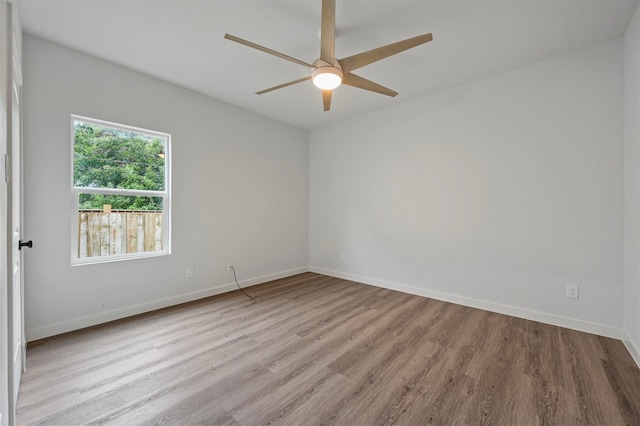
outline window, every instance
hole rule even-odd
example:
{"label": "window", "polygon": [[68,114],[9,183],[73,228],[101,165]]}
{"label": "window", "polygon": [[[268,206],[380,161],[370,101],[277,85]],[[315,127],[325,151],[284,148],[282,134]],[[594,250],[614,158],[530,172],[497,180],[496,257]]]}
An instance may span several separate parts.
{"label": "window", "polygon": [[170,143],[171,135],[78,116],[71,116],[72,162],[72,243],[71,264],[83,264],[164,255],[170,254]]}

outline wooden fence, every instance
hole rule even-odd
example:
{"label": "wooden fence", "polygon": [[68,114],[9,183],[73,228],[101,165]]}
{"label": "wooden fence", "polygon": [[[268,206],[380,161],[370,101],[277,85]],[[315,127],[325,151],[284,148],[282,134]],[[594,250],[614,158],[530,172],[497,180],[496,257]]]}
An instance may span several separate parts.
{"label": "wooden fence", "polygon": [[115,255],[121,254],[157,251],[162,250],[162,211],[113,211],[106,213],[100,210],[80,210],[79,215],[78,243],[79,258]]}

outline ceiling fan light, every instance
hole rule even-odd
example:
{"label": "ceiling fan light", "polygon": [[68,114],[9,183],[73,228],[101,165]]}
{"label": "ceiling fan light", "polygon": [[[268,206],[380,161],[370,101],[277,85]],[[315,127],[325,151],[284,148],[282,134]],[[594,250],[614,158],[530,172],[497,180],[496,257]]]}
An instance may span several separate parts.
{"label": "ceiling fan light", "polygon": [[315,86],[323,90],[332,90],[336,88],[341,84],[342,80],[343,74],[341,70],[335,67],[328,67],[322,67],[315,69],[312,73],[312,80]]}

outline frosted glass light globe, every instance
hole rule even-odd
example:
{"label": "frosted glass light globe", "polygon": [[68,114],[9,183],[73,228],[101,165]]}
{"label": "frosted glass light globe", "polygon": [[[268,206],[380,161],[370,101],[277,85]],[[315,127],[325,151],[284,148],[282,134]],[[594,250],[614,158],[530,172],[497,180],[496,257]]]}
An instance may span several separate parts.
{"label": "frosted glass light globe", "polygon": [[333,67],[320,67],[312,72],[312,80],[315,86],[323,90],[332,90],[336,88],[341,84],[343,75],[342,71],[340,69]]}

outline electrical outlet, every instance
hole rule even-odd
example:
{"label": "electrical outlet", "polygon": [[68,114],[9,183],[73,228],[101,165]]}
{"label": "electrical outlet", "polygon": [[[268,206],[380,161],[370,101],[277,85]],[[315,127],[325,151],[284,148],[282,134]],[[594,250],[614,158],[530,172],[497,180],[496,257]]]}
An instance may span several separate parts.
{"label": "electrical outlet", "polygon": [[340,253],[340,261],[343,262],[344,262],[346,258],[345,253]]}
{"label": "electrical outlet", "polygon": [[231,270],[233,266],[233,264],[230,260],[227,264],[227,270],[230,271],[231,271]]}
{"label": "electrical outlet", "polygon": [[193,278],[194,274],[194,268],[192,267],[187,267],[186,270],[186,278]]}
{"label": "electrical outlet", "polygon": [[575,285],[567,285],[566,290],[566,296],[569,298],[579,299],[579,286]]}

